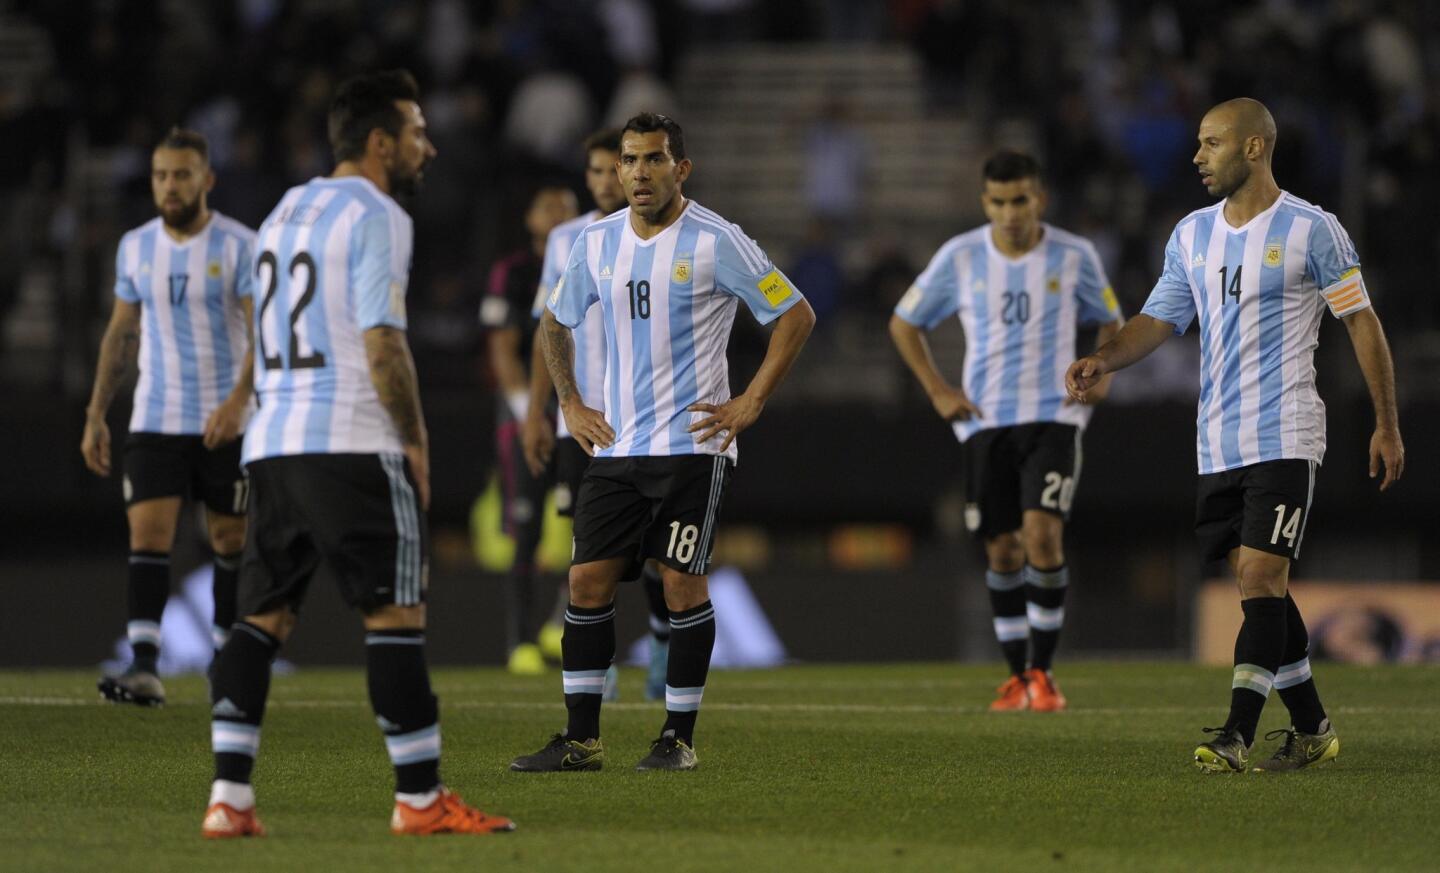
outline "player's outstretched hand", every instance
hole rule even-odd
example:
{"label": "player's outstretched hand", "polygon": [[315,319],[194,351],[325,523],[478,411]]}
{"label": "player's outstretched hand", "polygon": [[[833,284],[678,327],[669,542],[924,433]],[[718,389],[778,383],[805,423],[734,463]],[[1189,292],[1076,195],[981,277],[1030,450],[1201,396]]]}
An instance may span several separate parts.
{"label": "player's outstretched hand", "polygon": [[428,445],[421,445],[407,444],[403,448],[413,478],[414,478],[421,509],[428,512],[431,498],[430,473]]}
{"label": "player's outstretched hand", "polygon": [[973,418],[984,418],[981,410],[971,402],[964,393],[950,386],[946,386],[931,397],[932,404],[941,418],[947,421],[967,421]]}
{"label": "player's outstretched hand", "polygon": [[1065,378],[1065,387],[1070,398],[1077,402],[1094,402],[1086,398],[1093,396],[1090,392],[1095,388],[1107,371],[1103,359],[1090,355],[1073,362],[1067,370]]}
{"label": "player's outstretched hand", "polygon": [[609,447],[615,439],[615,435],[602,413],[597,410],[585,406],[576,399],[562,409],[567,423],[572,434],[589,455],[593,457],[597,449]]}
{"label": "player's outstretched hand", "polygon": [[205,448],[211,450],[229,443],[239,436],[245,415],[245,403],[228,399],[216,408],[208,418],[204,428],[202,442]]}
{"label": "player's outstretched hand", "polygon": [[743,394],[719,405],[697,402],[686,408],[691,412],[708,413],[709,417],[694,423],[687,429],[691,434],[701,432],[695,438],[697,442],[704,443],[722,432],[726,435],[721,447],[722,452],[727,450],[738,434],[756,421],[764,407],[764,402]]}
{"label": "player's outstretched hand", "polygon": [[87,417],[82,438],[81,451],[87,468],[98,475],[108,477],[111,471],[110,433],[106,422],[103,417]]}
{"label": "player's outstretched hand", "polygon": [[549,418],[543,409],[532,405],[528,411],[523,424],[521,436],[523,454],[528,467],[534,476],[540,477],[550,462],[556,438],[554,428],[550,425]]}
{"label": "player's outstretched hand", "polygon": [[1383,461],[1384,475],[1379,489],[1383,492],[1400,479],[1404,468],[1404,446],[1398,431],[1377,429],[1372,436],[1369,448],[1369,475],[1373,480],[1380,472],[1380,467]]}

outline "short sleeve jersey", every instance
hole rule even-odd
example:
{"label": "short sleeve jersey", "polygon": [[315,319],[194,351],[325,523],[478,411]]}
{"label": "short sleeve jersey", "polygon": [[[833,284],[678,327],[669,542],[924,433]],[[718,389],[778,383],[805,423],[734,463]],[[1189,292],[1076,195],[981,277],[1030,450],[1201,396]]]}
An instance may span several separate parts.
{"label": "short sleeve jersey", "polygon": [[1167,242],[1162,273],[1142,312],[1172,325],[1179,335],[1198,317],[1201,346],[1201,373],[1197,420],[1197,464],[1200,473],[1207,474],[1277,459],[1322,461],[1325,448],[1325,411],[1315,385],[1314,355],[1322,315],[1326,308],[1341,318],[1371,306],[1355,247],[1335,216],[1284,191],[1274,204],[1237,229],[1223,219],[1224,202],[1192,213],[1178,224]]}
{"label": "short sleeve jersey", "polygon": [[963,385],[967,397],[981,410],[982,417],[952,424],[957,438],[963,441],[980,430],[1038,422],[1056,422],[1085,427],[1093,410],[1089,406],[1065,403],[1064,373],[1075,356],[1076,332],[1081,325],[1115,322],[1120,316],[1119,306],[1094,246],[1084,238],[1045,224],[1039,245],[1017,259],[1004,256],[995,246],[989,224],[947,240],[899,303],[894,312],[907,323],[929,330],[951,315],[958,314],[966,339]]}
{"label": "short sleeve jersey", "polygon": [[288,191],[258,231],[256,265],[255,383],[261,407],[245,436],[244,461],[299,454],[401,452],[400,438],[371,381],[363,333],[378,326],[406,328],[406,297],[413,242],[412,220],[395,201],[362,176],[318,178]]}
{"label": "short sleeve jersey", "polygon": [[708,415],[687,410],[692,403],[724,404],[730,397],[726,348],[738,303],[743,302],[759,322],[767,325],[803,298],[760,247],[737,226],[693,201],[686,202],[679,217],[662,232],[645,241],[633,231],[628,207],[583,229],[572,250],[565,271],[546,303],[558,322],[574,330],[598,303],[605,330],[604,416],[616,435],[614,444],[597,452],[597,458],[705,454],[737,457],[737,440],[721,452],[721,435],[699,444],[687,428]]}
{"label": "short sleeve jersey", "polygon": [[254,231],[214,211],[203,231],[180,244],[167,234],[159,217],[125,234],[117,249],[115,294],[118,299],[141,306],[141,337],[138,358],[139,373],[129,427],[131,431],[183,435],[200,435],[210,414],[232,392],[243,366],[248,339],[241,299],[251,295]]}

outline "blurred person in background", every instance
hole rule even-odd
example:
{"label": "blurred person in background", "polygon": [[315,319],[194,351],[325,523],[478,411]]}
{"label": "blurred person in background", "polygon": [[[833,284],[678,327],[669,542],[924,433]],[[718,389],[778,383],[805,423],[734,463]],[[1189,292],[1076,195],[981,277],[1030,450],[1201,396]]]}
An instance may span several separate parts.
{"label": "blurred person in background", "polygon": [[497,468],[501,489],[505,530],[515,543],[514,557],[507,580],[506,615],[507,664],[510,672],[530,676],[544,671],[543,659],[531,623],[536,553],[543,531],[545,497],[554,475],[547,467],[533,472],[524,457],[520,434],[527,418],[534,325],[530,313],[539,286],[547,239],[553,229],[576,216],[578,209],[574,193],[562,185],[543,185],[535,191],[523,218],[529,241],[527,246],[501,259],[489,272],[487,294],[480,306],[480,323],[488,332],[488,356],[501,402],[497,414]]}
{"label": "blurred person in background", "polygon": [[[1011,673],[989,708],[993,711],[1061,711],[1068,703],[1052,678],[1053,658],[1063,624],[1069,576],[1062,538],[1081,471],[1081,437],[1095,404],[1105,397],[1110,381],[1104,379],[1076,400],[1066,396],[1063,376],[1081,326],[1098,325],[1098,343],[1113,337],[1124,321],[1096,249],[1088,240],[1041,221],[1046,202],[1039,163],[1028,154],[1002,150],[984,162],[981,202],[989,223],[945,242],[895,309],[889,331],[901,356],[962,444],[967,528],[984,542],[994,630]],[[967,344],[962,386],[953,386],[938,369],[924,334],[958,313]]]}
{"label": "blurred person in background", "polygon": [[1299,556],[1325,442],[1325,410],[1315,386],[1314,354],[1325,309],[1345,323],[1375,411],[1375,429],[1369,443],[1369,475],[1386,491],[1404,472],[1404,449],[1398,425],[1393,362],[1363,277],[1357,252],[1337,217],[1279,188],[1272,171],[1277,126],[1269,110],[1255,99],[1237,98],[1214,106],[1201,120],[1193,163],[1207,192],[1221,201],[1181,219],[1166,246],[1163,272],[1142,311],[1112,340],[1070,366],[1066,378],[1071,397],[1081,397],[1109,375],[1146,357],[1172,335],[1182,335],[1198,315],[1202,356],[1197,433],[1198,492],[1195,527],[1205,561],[1227,560],[1237,579],[1244,618],[1236,643],[1229,715],[1223,727],[1203,729],[1215,737],[1194,748],[1194,764],[1206,773],[1245,772],[1263,708],[1272,689],[1278,690],[1292,720],[1280,747],[1254,769],[1291,772],[1336,758],[1340,744],[1319,697],[1311,670],[1307,627],[1287,587],[1291,565]]}
{"label": "blurred person in background", "polygon": [[173,127],[151,154],[151,186],[158,217],[126,233],[117,248],[114,308],[103,337],[81,443],[85,464],[96,474],[108,477],[112,470],[111,438],[105,414],[133,363],[140,366],[124,453],[122,485],[129,531],[127,632],[133,661],[121,674],[101,677],[98,690],[109,701],[149,705],[164,704],[166,694],[157,674],[161,643],[161,618],[170,592],[170,557],[183,501],[189,497],[205,505],[209,544],[214,553],[212,639],[218,653],[236,617],[236,584],[245,536],[248,483],[240,464],[240,437],[252,410],[253,360],[249,322],[252,310],[254,231],[208,207],[207,196],[215,185],[206,138],[192,131]]}

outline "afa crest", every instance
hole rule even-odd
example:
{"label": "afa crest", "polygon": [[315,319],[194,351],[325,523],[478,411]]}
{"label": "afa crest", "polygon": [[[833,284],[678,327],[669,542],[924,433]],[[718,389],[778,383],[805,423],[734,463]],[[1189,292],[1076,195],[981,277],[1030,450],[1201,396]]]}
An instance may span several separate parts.
{"label": "afa crest", "polygon": [[220,262],[217,260],[211,260],[207,266],[207,275],[211,278],[220,278],[222,275],[222,268]]}
{"label": "afa crest", "polygon": [[1046,278],[1046,289],[1048,293],[1055,294],[1059,293],[1061,285],[1059,278],[1054,276]]}
{"label": "afa crest", "polygon": [[672,272],[672,282],[682,284],[690,281],[692,269],[691,260],[685,259],[674,261]]}
{"label": "afa crest", "polygon": [[1281,244],[1271,244],[1266,246],[1264,254],[1263,262],[1266,267],[1279,267],[1283,262],[1283,253]]}

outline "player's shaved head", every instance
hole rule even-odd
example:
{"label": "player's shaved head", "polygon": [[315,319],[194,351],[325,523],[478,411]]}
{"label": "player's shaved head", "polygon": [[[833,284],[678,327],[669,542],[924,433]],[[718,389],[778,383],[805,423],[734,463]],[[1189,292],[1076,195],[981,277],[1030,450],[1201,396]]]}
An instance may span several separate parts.
{"label": "player's shaved head", "polygon": [[1254,137],[1260,137],[1264,142],[1264,150],[1267,157],[1273,154],[1278,131],[1273,116],[1264,104],[1252,98],[1242,97],[1225,101],[1213,107],[1207,114],[1206,119],[1229,126],[1242,141]]}

